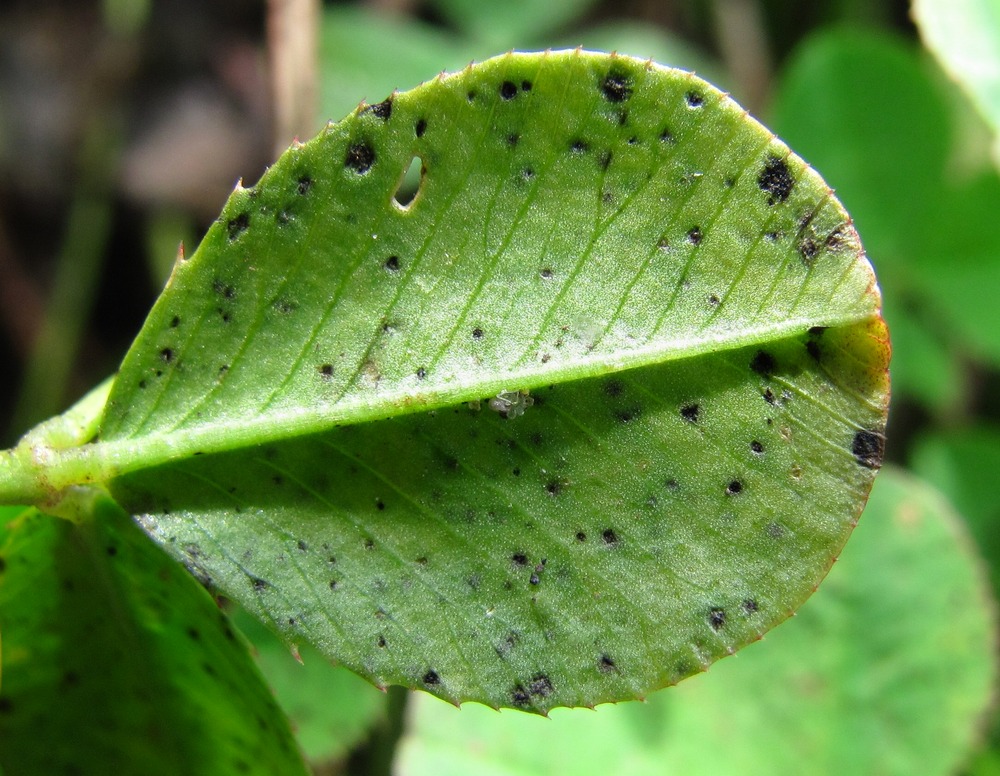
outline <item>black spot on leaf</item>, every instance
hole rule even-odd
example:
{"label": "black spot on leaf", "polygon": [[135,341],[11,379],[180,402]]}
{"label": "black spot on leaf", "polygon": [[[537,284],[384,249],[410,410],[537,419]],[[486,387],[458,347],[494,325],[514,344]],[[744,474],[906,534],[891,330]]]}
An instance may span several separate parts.
{"label": "black spot on leaf", "polygon": [[532,696],[547,697],[555,691],[552,683],[548,676],[540,673],[535,675],[532,679],[529,685],[529,691]]}
{"label": "black spot on leaf", "polygon": [[675,142],[675,138],[669,128],[664,128],[661,132],[659,136],[660,141],[666,144],[672,144]]}
{"label": "black spot on leaf", "polygon": [[160,357],[165,363],[169,363],[173,361],[174,357],[174,351],[170,347],[164,348],[160,351]]}
{"label": "black spot on leaf", "polygon": [[254,590],[258,591],[262,591],[270,587],[270,583],[263,579],[255,577],[251,577],[251,582]]}
{"label": "black spot on leaf", "polygon": [[506,142],[509,147],[513,148],[517,146],[520,140],[520,135],[517,133],[509,133],[506,138]]}
{"label": "black spot on leaf", "polygon": [[582,531],[578,531],[575,535],[577,541],[582,543],[586,541],[587,537],[586,533]]}
{"label": "black spot on leaf", "polygon": [[398,256],[392,255],[387,258],[383,264],[385,269],[391,272],[398,272],[400,268],[400,261]]}
{"label": "black spot on leaf", "polygon": [[692,108],[698,108],[702,107],[704,103],[704,99],[703,95],[696,91],[687,91],[685,96],[685,100],[688,106]]}
{"label": "black spot on leaf", "polygon": [[372,114],[384,121],[388,121],[391,116],[393,105],[393,101],[391,97],[381,102],[371,106],[369,109]]}
{"label": "black spot on leaf", "polygon": [[532,81],[526,80],[522,80],[521,85],[521,90],[527,92],[532,90],[533,86]]}
{"label": "black spot on leaf", "polygon": [[318,367],[319,374],[325,379],[329,379],[333,377],[334,371],[332,364],[323,364]]}
{"label": "black spot on leaf", "polygon": [[766,377],[770,377],[774,372],[776,368],[776,362],[774,356],[765,351],[761,350],[755,354],[750,363],[751,370],[760,375]]}
{"label": "black spot on leaf", "polygon": [[726,624],[726,613],[724,609],[718,608],[712,608],[709,614],[709,622],[712,628],[717,631],[721,630]]}
{"label": "black spot on leaf", "polygon": [[612,70],[602,81],[600,87],[603,95],[609,102],[618,103],[628,100],[632,94],[632,79],[625,73],[620,71]]}
{"label": "black spot on leaf", "polygon": [[693,423],[697,423],[700,412],[700,405],[693,403],[682,407],[680,411],[681,416],[687,421]]}
{"label": "black spot on leaf", "polygon": [[598,669],[603,673],[611,673],[616,671],[616,664],[608,655],[604,654],[598,659]]}
{"label": "black spot on leaf", "polygon": [[483,329],[479,327],[473,328],[472,335],[473,339],[479,340],[483,338],[484,334]]}
{"label": "black spot on leaf", "polygon": [[727,485],[726,490],[726,494],[732,496],[740,494],[743,490],[743,486],[741,482],[737,480],[733,480]]}
{"label": "black spot on leaf", "polygon": [[298,179],[296,191],[300,195],[306,195],[312,187],[313,183],[312,179],[309,176],[305,175]]}
{"label": "black spot on leaf", "polygon": [[613,529],[609,528],[602,531],[602,540],[610,547],[616,547],[620,543],[616,533]]}
{"label": "black spot on leaf", "polygon": [[228,237],[231,242],[242,234],[249,227],[250,221],[249,214],[244,212],[229,220],[227,224]]}
{"label": "black spot on leaf", "polygon": [[759,455],[763,454],[764,448],[761,442],[755,440],[750,443],[750,448],[753,453]]}
{"label": "black spot on leaf", "polygon": [[623,423],[629,423],[638,418],[641,413],[641,408],[637,406],[626,409],[615,411],[613,414],[617,421]]}
{"label": "black spot on leaf", "polygon": [[512,562],[517,566],[526,566],[528,562],[527,556],[521,552],[516,552],[511,557]]}
{"label": "black spot on leaf", "polygon": [[799,242],[798,250],[803,263],[806,267],[812,267],[820,250],[819,246],[814,239],[810,237],[806,237]]}
{"label": "black spot on leaf", "polygon": [[589,145],[584,140],[578,139],[572,142],[570,146],[570,151],[577,154],[583,154],[589,151]]}
{"label": "black spot on leaf", "polygon": [[697,246],[702,242],[703,236],[702,230],[697,225],[688,231],[687,236],[688,241],[693,245]]}
{"label": "black spot on leaf", "polygon": [[512,81],[505,81],[500,84],[499,91],[501,98],[505,100],[510,100],[517,96],[517,87]]}
{"label": "black spot on leaf", "polygon": [[773,205],[778,202],[786,201],[792,190],[795,182],[784,159],[774,156],[770,156],[758,177],[758,184],[761,189],[768,194],[768,204]]}
{"label": "black spot on leaf", "polygon": [[418,139],[423,136],[426,130],[427,126],[427,121],[422,118],[417,121],[415,128],[415,134]]}
{"label": "black spot on leaf", "polygon": [[180,325],[181,321],[180,317],[174,316],[170,323],[170,328],[176,328]]}
{"label": "black spot on leaf", "polygon": [[752,614],[757,612],[759,608],[757,601],[753,599],[747,598],[742,603],[742,607],[744,611],[748,614]]}
{"label": "black spot on leaf", "polygon": [[605,393],[610,397],[615,398],[621,396],[624,391],[624,385],[618,380],[610,380],[605,384],[604,389]]}
{"label": "black spot on leaf", "polygon": [[531,701],[530,695],[525,689],[523,685],[519,684],[511,690],[511,698],[512,704],[516,707],[526,707],[530,705]]}
{"label": "black spot on leaf", "polygon": [[422,677],[422,682],[427,686],[436,686],[440,684],[440,678],[436,671],[432,670],[428,670]]}
{"label": "black spot on leaf", "polygon": [[423,367],[421,367],[416,370],[416,377],[421,380],[425,379],[427,375],[427,370]]}
{"label": "black spot on leaf", "polygon": [[872,430],[859,430],[854,436],[851,449],[858,464],[867,468],[876,469],[881,467],[884,454],[885,438],[883,434]]}
{"label": "black spot on leaf", "polygon": [[600,156],[599,164],[602,170],[607,170],[611,163],[613,158],[613,153],[609,150]]}
{"label": "black spot on leaf", "polygon": [[347,150],[344,162],[345,166],[353,170],[359,175],[367,173],[376,162],[376,155],[374,150],[368,142],[360,141],[352,144]]}

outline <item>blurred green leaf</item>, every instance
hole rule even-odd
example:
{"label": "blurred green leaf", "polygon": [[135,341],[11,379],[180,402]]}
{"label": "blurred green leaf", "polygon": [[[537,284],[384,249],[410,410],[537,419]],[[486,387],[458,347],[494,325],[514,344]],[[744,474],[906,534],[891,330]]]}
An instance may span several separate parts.
{"label": "blurred green leaf", "polygon": [[332,665],[318,650],[306,644],[295,646],[295,655],[290,648],[257,620],[238,609],[233,618],[234,622],[253,644],[256,658],[269,685],[273,688],[278,702],[290,719],[298,741],[309,760],[315,763],[339,760],[368,735],[372,727],[386,715],[386,694],[344,668]]}
{"label": "blurred green leaf", "polygon": [[264,685],[244,645],[205,591],[177,564],[152,543],[118,507],[105,498],[98,500],[90,519],[78,525],[31,510],[6,509],[0,515],[0,626],[3,636],[3,682],[0,697],[0,768],[6,776],[64,773],[89,774],[299,774],[305,772],[287,723]]}
{"label": "blurred green leaf", "polygon": [[1000,501],[984,496],[984,484],[989,483],[1000,469],[1000,429],[986,424],[978,427],[961,431],[929,433],[918,439],[913,449],[911,461],[914,470],[948,496],[968,522],[971,531],[989,562],[1000,593]]}
{"label": "blurred green leaf", "polygon": [[[1000,140],[1000,4],[995,0],[913,0],[913,17],[927,46],[939,60],[944,68],[967,93]],[[1000,145],[997,145],[995,161],[1000,165]]]}
{"label": "blurred green leaf", "polygon": [[531,48],[543,43],[553,34],[563,32],[565,27],[577,20],[588,10],[596,4],[596,0],[506,0],[502,2],[483,2],[479,0],[432,0],[432,5],[437,8],[446,21],[458,28],[472,40],[499,53],[506,50]]}
{"label": "blurred green leaf", "polygon": [[[888,349],[877,286],[846,214],[820,178],[732,100],[690,74],[618,56],[566,52],[501,57],[361,110],[281,158],[253,189],[238,189],[194,256],[180,262],[117,375],[97,441],[77,449],[45,451],[46,467],[36,472],[37,448],[0,456],[0,483],[12,499],[18,477],[40,499],[80,483],[104,483],[169,551],[294,643],[307,642],[376,683],[423,687],[450,700],[474,699],[536,711],[638,696],[702,670],[786,618],[815,588],[853,528],[882,458]],[[415,201],[396,202],[395,188],[415,157],[426,171]]]}
{"label": "blurred green leaf", "polygon": [[796,616],[757,644],[714,667],[708,674],[653,696],[647,704],[552,712],[550,721],[469,705],[457,710],[430,698],[415,698],[410,733],[404,741],[397,773],[401,776],[476,774],[531,776],[554,773],[601,774],[605,773],[766,776],[866,774],[935,776],[954,772],[969,757],[996,678],[996,624],[978,563],[959,521],[941,496],[921,481],[894,469],[884,471],[874,488],[864,519],[826,582]]}

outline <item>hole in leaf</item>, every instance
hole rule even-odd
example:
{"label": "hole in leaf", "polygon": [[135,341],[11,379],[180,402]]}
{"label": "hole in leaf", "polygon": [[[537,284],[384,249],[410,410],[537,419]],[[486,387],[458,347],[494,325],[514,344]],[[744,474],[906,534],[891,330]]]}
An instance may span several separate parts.
{"label": "hole in leaf", "polygon": [[421,157],[415,155],[403,173],[393,195],[394,204],[402,210],[408,210],[412,205],[420,191],[426,174],[426,169]]}

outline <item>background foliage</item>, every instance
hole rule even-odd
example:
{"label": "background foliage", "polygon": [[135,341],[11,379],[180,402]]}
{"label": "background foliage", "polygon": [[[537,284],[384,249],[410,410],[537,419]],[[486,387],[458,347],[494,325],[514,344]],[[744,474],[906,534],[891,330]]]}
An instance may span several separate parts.
{"label": "background foliage", "polygon": [[[897,465],[873,499],[897,499],[884,508],[887,522],[906,497],[961,548],[964,526],[976,542],[964,565],[953,574],[930,546],[910,546],[936,581],[954,580],[979,563],[1000,584],[997,499],[989,491],[1000,459],[1000,318],[993,300],[1000,285],[1000,177],[997,176],[996,93],[988,80],[970,74],[958,50],[970,39],[959,31],[942,33],[939,5],[984,34],[976,38],[978,60],[1000,57],[996,2],[915,3],[923,36],[906,3],[823,0],[400,0],[324,4],[320,26],[320,117],[338,120],[363,98],[374,102],[396,89],[505,50],[584,45],[652,58],[696,71],[723,87],[786,140],[835,187],[854,217],[885,291],[886,316],[894,338],[894,402],[888,432],[888,459]],[[272,158],[271,101],[266,76],[265,5],[231,0],[206,5],[188,0],[13,3],[0,10],[0,432],[5,446],[115,369],[162,284],[182,237],[191,248],[211,223],[238,177],[254,181]],[[301,746],[329,769],[368,772],[387,768],[399,732],[401,699],[326,670],[303,651],[303,671],[281,648],[250,627],[262,665],[299,731]],[[861,610],[843,604],[913,582],[903,573],[888,580],[830,582],[837,605],[820,599],[744,658],[726,662],[689,689],[613,716],[605,709],[567,735],[587,735],[601,751],[587,756],[615,768],[673,747],[673,762],[687,763],[672,715],[718,720],[713,697],[731,673],[732,686],[752,685],[754,662],[778,660],[778,648],[805,662],[812,649],[791,628],[837,616],[856,627]],[[531,772],[528,760],[496,761],[457,745],[455,721],[428,698],[412,706],[409,733],[396,767],[416,773],[436,762],[457,772]],[[941,709],[903,703],[920,720],[963,719],[934,772],[1000,773],[1000,728],[967,703],[976,692],[953,677],[954,702]],[[766,753],[782,745],[753,726],[767,719],[767,730],[810,724],[793,702],[746,703],[750,719],[735,727],[755,741],[760,771],[784,772]],[[821,710],[830,740],[857,757],[845,761],[822,760],[819,742],[809,752],[826,767],[866,772],[866,741],[835,724],[838,704],[806,685],[798,703]],[[973,597],[974,578],[953,599],[930,597],[885,610],[912,625],[922,617],[948,618],[949,607]],[[905,773],[920,741],[883,729],[892,772]],[[877,710],[899,683],[878,684],[863,672],[854,675],[860,697]],[[881,520],[883,506],[868,513],[843,559],[866,552],[865,522]],[[885,652],[930,639],[931,633],[902,629]],[[879,612],[857,640],[892,632]],[[516,715],[485,715],[489,731]]]}

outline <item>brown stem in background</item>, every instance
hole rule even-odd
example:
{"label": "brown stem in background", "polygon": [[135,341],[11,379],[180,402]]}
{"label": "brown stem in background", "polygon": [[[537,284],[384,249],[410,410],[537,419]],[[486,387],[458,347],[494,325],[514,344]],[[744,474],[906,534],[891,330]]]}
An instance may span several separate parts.
{"label": "brown stem in background", "polygon": [[276,156],[286,149],[294,138],[307,139],[318,129],[315,124],[318,93],[318,33],[320,9],[320,0],[269,0],[267,26],[272,88],[274,104],[274,150]]}
{"label": "brown stem in background", "polygon": [[772,65],[761,10],[756,0],[714,0],[713,6],[716,37],[721,55],[739,90],[738,99],[754,116],[760,116],[767,105],[772,77]]}

